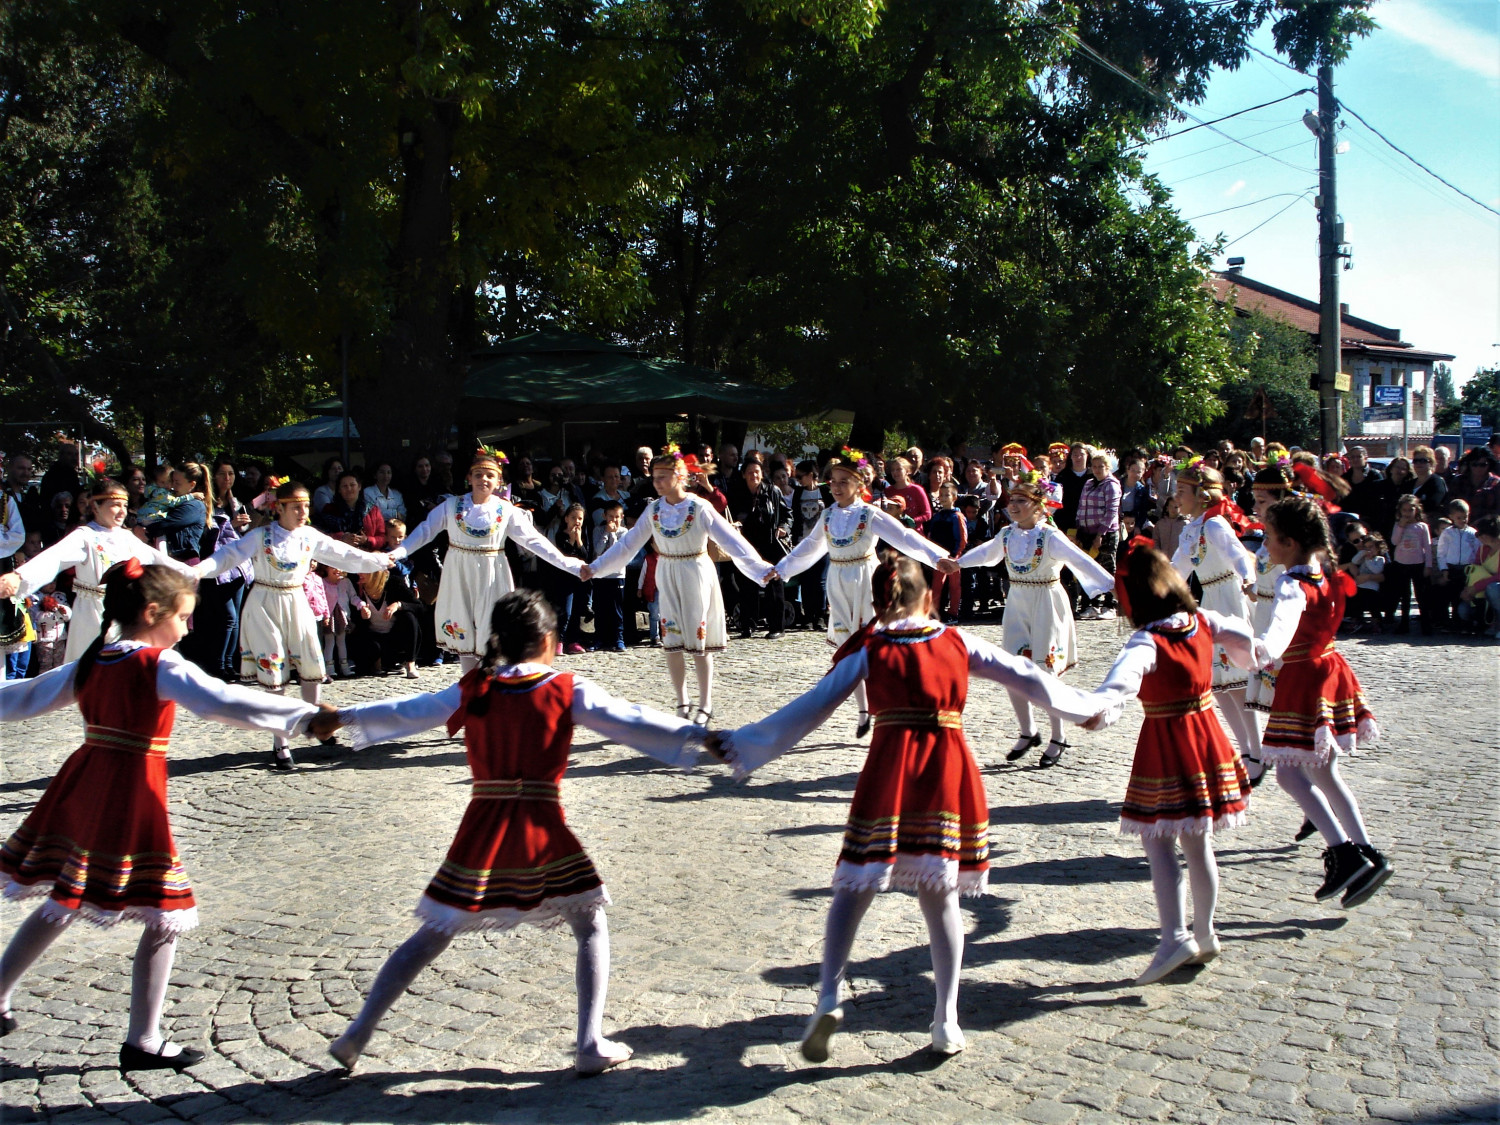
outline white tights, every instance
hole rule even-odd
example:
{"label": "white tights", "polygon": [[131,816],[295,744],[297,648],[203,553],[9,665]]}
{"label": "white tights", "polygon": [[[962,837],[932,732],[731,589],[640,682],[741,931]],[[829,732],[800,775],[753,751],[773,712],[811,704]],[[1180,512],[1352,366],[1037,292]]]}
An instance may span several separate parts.
{"label": "white tights", "polygon": [[690,704],[687,686],[686,655],[692,655],[698,688],[698,709],[711,714],[713,699],[714,658],[712,653],[684,653],[681,649],[664,653],[668,669],[679,708]]}
{"label": "white tights", "polygon": [[1245,705],[1246,692],[1244,686],[1225,689],[1216,689],[1213,693],[1219,709],[1235,740],[1237,749],[1241,756],[1259,756],[1259,740],[1253,719]]}
{"label": "white tights", "polygon": [[[1033,707],[1025,698],[1015,693],[1009,693],[1010,700],[1020,723],[1022,738],[1029,738],[1037,733],[1036,724]],[[1051,740],[1062,744],[1065,740],[1063,719],[1054,714],[1049,713],[1051,729]]]}
{"label": "white tights", "polygon": [[1370,841],[1355,798],[1340,774],[1336,758],[1331,756],[1326,764],[1302,766],[1278,764],[1276,768],[1277,782],[1295,801],[1324,838],[1330,847],[1352,840],[1356,844],[1369,845]]}
{"label": "white tights", "polygon": [[[180,1046],[162,1043],[160,1024],[176,948],[176,935],[148,925],[142,933],[134,958],[127,1043],[140,1049],[170,1057],[180,1053]],[[42,916],[43,907],[36,910],[18,927],[0,959],[0,1013],[10,1013],[14,989],[23,975],[60,936],[72,921],[71,917],[51,921]]]}
{"label": "white tights", "polygon": [[1159,915],[1161,948],[1171,950],[1186,942],[1189,933],[1186,922],[1185,888],[1175,850],[1180,846],[1187,863],[1193,903],[1193,935],[1202,945],[1214,936],[1213,922],[1218,890],[1218,873],[1211,834],[1206,833],[1183,833],[1177,836],[1146,836],[1142,841],[1150,865],[1151,877]]}
{"label": "white tights", "polygon": [[[304,678],[300,680],[299,685],[300,695],[303,701],[316,706],[320,699],[320,684],[315,681],[310,681]],[[274,745],[277,756],[282,757],[289,755],[289,740],[284,734],[273,734]],[[267,689],[273,694],[284,695],[287,685],[281,685],[276,687]]]}
{"label": "white tights", "polygon": [[[348,1066],[362,1053],[388,1010],[409,988],[419,974],[449,946],[453,937],[424,926],[393,952],[376,977],[370,993],[358,1016],[331,1046],[332,1053]],[[609,976],[609,942],[606,916],[602,909],[568,916],[577,944],[575,978],[578,1006],[576,1048],[580,1054],[604,1055],[612,1045],[602,1035],[602,1018]]]}
{"label": "white tights", "polygon": [[[964,936],[957,890],[923,890],[918,891],[918,900],[927,924],[936,991],[934,1022],[938,1024],[957,1024],[957,996],[964,944]],[[873,888],[858,890],[836,889],[825,926],[825,939],[820,985],[820,1001],[836,1002],[846,975],[848,962],[858,928],[876,893]]]}

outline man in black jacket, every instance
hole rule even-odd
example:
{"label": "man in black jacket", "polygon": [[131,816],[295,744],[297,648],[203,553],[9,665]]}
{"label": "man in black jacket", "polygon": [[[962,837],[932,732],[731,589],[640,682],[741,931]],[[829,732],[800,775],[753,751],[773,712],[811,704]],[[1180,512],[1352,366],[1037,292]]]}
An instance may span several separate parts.
{"label": "man in black jacket", "polygon": [[[765,480],[763,469],[758,460],[746,462],[741,475],[744,487],[735,489],[730,500],[730,517],[739,524],[742,534],[764,559],[774,564],[788,552],[792,514],[781,492]],[[735,570],[735,580],[739,595],[739,629],[741,637],[749,638],[764,604],[769,639],[779,639],[784,634],[785,596],[784,584],[778,577],[763,587]]]}

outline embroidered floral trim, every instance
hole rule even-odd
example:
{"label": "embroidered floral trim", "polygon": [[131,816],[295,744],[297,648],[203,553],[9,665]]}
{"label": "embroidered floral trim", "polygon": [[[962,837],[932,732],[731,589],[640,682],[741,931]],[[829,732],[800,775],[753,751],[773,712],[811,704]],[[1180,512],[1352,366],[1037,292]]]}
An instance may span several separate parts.
{"label": "embroidered floral trim", "polygon": [[675,539],[687,532],[696,517],[697,507],[696,503],[689,503],[687,514],[682,525],[674,530],[666,529],[662,524],[660,518],[660,508],[661,502],[659,498],[651,507],[652,530],[667,539]]}
{"label": "embroidered floral trim", "polygon": [[1041,565],[1045,552],[1046,538],[1047,532],[1045,528],[1037,528],[1036,544],[1028,563],[1022,564],[1015,561],[1009,551],[1009,541],[1011,537],[1011,528],[1007,527],[1002,532],[1002,547],[1010,572],[1015,575],[1025,575],[1033,572]]}
{"label": "embroidered floral trim", "polygon": [[860,515],[856,526],[851,534],[846,537],[837,537],[833,534],[831,526],[831,515],[825,518],[825,533],[830,546],[841,549],[851,547],[862,539],[868,526],[870,517],[870,508],[865,505],[861,505]]}

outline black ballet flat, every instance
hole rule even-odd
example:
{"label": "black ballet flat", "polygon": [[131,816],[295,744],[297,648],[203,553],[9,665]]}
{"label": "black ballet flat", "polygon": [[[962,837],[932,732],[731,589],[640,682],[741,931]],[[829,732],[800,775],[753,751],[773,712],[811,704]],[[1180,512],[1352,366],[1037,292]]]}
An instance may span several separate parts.
{"label": "black ballet flat", "polygon": [[693,720],[694,724],[707,728],[713,716],[713,712],[700,707],[697,710]]}
{"label": "black ballet flat", "polygon": [[12,1013],[8,1012],[0,1015],[0,1037],[4,1037],[13,1031],[17,1030],[19,1026],[18,1021]]}
{"label": "black ballet flat", "polygon": [[1048,747],[1055,745],[1059,747],[1058,753],[1049,756],[1047,751],[1043,752],[1038,764],[1039,768],[1049,768],[1057,764],[1066,749],[1071,745],[1057,740],[1049,740]]}
{"label": "black ballet flat", "polygon": [[1023,757],[1030,751],[1042,745],[1042,740],[1039,733],[1035,733],[1024,743],[1019,742],[1015,747],[1006,754],[1006,761],[1013,762]]}
{"label": "black ballet flat", "polygon": [[318,739],[321,746],[328,747],[336,747],[341,746],[336,735],[328,736],[330,737]]}
{"label": "black ballet flat", "polygon": [[155,1054],[127,1044],[121,1046],[119,1058],[119,1069],[122,1073],[151,1070],[169,1070],[179,1072],[202,1062],[206,1056],[203,1051],[183,1046],[179,1054],[169,1057],[159,1054],[167,1045],[165,1041]]}
{"label": "black ballet flat", "polygon": [[1252,790],[1258,789],[1264,781],[1269,772],[1262,760],[1246,757],[1244,761],[1254,763],[1261,766],[1261,772],[1256,776],[1248,779]]}
{"label": "black ballet flat", "polygon": [[858,711],[859,716],[856,728],[856,738],[862,738],[870,732],[872,725],[872,718],[870,712],[866,711]]}
{"label": "black ballet flat", "polygon": [[1294,840],[1299,843],[1315,834],[1317,830],[1316,826],[1308,819],[1304,819],[1303,823],[1295,835]]}
{"label": "black ballet flat", "polygon": [[297,767],[295,761],[290,753],[284,756],[276,754],[273,750],[273,757],[271,767],[273,771],[285,773],[295,772]]}

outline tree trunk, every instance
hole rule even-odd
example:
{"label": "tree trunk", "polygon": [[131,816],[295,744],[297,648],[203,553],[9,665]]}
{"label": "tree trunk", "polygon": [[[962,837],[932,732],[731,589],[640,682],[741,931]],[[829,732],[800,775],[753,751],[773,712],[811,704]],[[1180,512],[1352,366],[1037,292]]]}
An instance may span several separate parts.
{"label": "tree trunk", "polygon": [[452,155],[460,116],[456,107],[434,102],[423,121],[402,123],[400,138],[404,169],[403,196],[399,236],[393,255],[392,272],[395,288],[391,322],[379,345],[377,372],[353,386],[351,407],[367,466],[385,459],[402,466],[420,451],[446,449],[467,369],[467,355],[456,355],[450,339],[459,292],[453,264]]}

